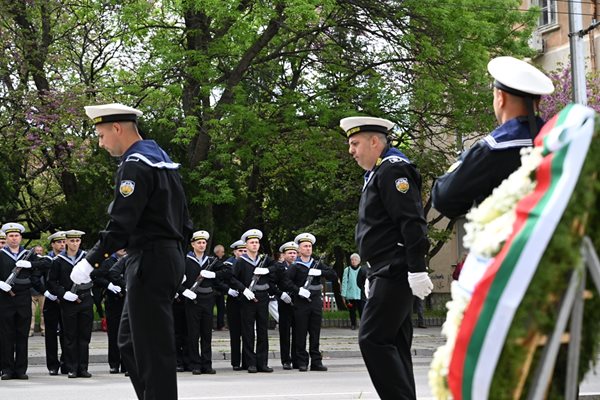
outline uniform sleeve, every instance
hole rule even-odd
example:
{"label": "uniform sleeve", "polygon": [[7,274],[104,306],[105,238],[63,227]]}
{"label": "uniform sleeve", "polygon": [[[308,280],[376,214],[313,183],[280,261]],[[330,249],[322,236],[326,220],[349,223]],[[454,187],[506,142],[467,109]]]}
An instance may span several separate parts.
{"label": "uniform sleeve", "polygon": [[108,272],[108,277],[111,282],[116,285],[119,286],[124,290],[126,285],[123,272],[125,264],[126,257],[121,257],[118,261],[111,266]]}
{"label": "uniform sleeve", "polygon": [[230,287],[240,292],[240,293],[243,292],[246,287],[244,285],[241,281],[242,277],[241,276],[242,270],[241,272],[242,264],[244,263],[236,262],[233,267],[233,272],[232,276],[230,280]]}
{"label": "uniform sleeve", "polygon": [[432,197],[433,207],[443,215],[449,218],[454,218],[466,214],[476,201],[484,197],[492,191],[493,187],[490,187],[490,174],[493,174],[495,168],[501,167],[490,164],[491,159],[489,149],[481,141],[463,154],[459,160],[453,165],[447,173],[437,179],[434,184],[432,191]]}
{"label": "uniform sleeve", "polygon": [[65,295],[66,289],[59,283],[60,277],[60,263],[56,260],[54,260],[50,268],[48,280],[48,288],[51,293],[61,298]]}
{"label": "uniform sleeve", "polygon": [[407,264],[409,272],[426,272],[425,257],[429,247],[429,242],[427,236],[427,224],[424,216],[421,195],[421,178],[414,166],[404,163],[394,163],[389,165],[382,171],[379,181],[379,190],[385,209],[393,222],[400,232],[405,250]]}
{"label": "uniform sleeve", "polygon": [[86,257],[92,266],[98,267],[102,261],[119,249],[127,248],[128,239],[137,226],[141,215],[146,207],[147,202],[154,188],[152,169],[141,162],[130,161],[124,162],[118,173],[115,188],[114,200],[109,207],[109,221],[104,231],[100,232],[100,239]]}

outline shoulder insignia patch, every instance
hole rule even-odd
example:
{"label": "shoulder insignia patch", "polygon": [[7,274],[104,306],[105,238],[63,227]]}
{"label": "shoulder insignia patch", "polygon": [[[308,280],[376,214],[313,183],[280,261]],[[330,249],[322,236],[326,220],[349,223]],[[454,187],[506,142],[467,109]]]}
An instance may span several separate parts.
{"label": "shoulder insignia patch", "polygon": [[134,192],[135,188],[135,182],[130,180],[123,180],[120,185],[119,190],[121,194],[123,197],[127,197],[131,195]]}
{"label": "shoulder insignia patch", "polygon": [[394,163],[404,161],[401,157],[396,156],[392,156],[388,158],[388,160],[390,163]]}
{"label": "shoulder insignia patch", "polygon": [[395,184],[397,190],[402,193],[407,193],[408,189],[409,191],[410,186],[407,178],[404,177],[396,179]]}

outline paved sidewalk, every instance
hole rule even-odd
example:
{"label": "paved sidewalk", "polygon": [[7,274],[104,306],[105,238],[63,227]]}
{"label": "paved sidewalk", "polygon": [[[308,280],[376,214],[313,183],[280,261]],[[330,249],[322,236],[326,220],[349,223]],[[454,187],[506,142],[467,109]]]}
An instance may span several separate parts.
{"label": "paved sidewalk", "polygon": [[[361,357],[357,339],[358,331],[345,328],[323,328],[321,332],[321,349],[325,358],[336,357]],[[412,352],[415,357],[431,357],[436,348],[444,343],[440,327],[430,327],[425,329],[419,328],[414,328],[414,336]],[[105,332],[95,331],[92,335],[90,347],[90,363],[107,363],[107,356],[108,340]],[[212,343],[213,360],[230,360],[229,337],[229,331],[214,331]],[[45,365],[45,349],[44,338],[37,332],[34,336],[29,338],[29,365]],[[269,330],[269,359],[279,359],[279,339],[278,330]]]}

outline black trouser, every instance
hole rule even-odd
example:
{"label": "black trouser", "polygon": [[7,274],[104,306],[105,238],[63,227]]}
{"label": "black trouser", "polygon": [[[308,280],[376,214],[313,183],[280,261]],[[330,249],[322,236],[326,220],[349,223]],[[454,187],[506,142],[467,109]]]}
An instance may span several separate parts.
{"label": "black trouser", "polygon": [[104,295],[105,289],[101,287],[95,286],[92,288],[93,298],[93,302],[96,308],[97,315],[101,318],[105,318],[105,314],[102,302]]}
{"label": "black trouser", "polygon": [[28,364],[28,334],[32,316],[31,307],[31,295],[29,289],[16,291],[14,298],[4,291],[0,291],[0,369],[3,374],[16,375],[21,375],[26,373]]}
{"label": "black trouser", "polygon": [[176,352],[177,366],[184,368],[184,370],[190,369],[190,363],[188,343],[187,325],[185,311],[185,305],[183,296],[179,296],[173,303],[173,312],[174,322],[175,338]]}
{"label": "black trouser", "polygon": [[220,330],[221,329],[225,326],[225,312],[226,314],[225,299],[223,294],[221,294],[217,293],[215,297],[215,306],[216,304],[217,315],[216,328]]}
{"label": "black trouser", "polygon": [[245,370],[247,367],[247,363],[246,358],[242,359],[242,344],[241,339],[242,335],[241,320],[241,299],[232,296],[228,296],[226,304],[227,310],[227,318],[229,329],[231,356],[231,365],[234,367],[238,367],[241,365]]}
{"label": "black trouser", "polygon": [[120,322],[124,305],[125,297],[119,297],[118,294],[107,293],[105,301],[107,326],[108,346],[108,362],[110,368],[114,368],[121,369],[121,373],[127,371],[122,361],[119,348],[118,347],[118,335]]}
{"label": "black trouser", "polygon": [[177,243],[173,241],[142,250],[129,250],[126,268],[127,294],[123,311],[119,333],[119,346],[122,357],[139,400],[177,400],[177,390],[176,363],[172,302],[184,274],[184,256]]}
{"label": "black trouser", "polygon": [[91,340],[92,327],[93,323],[93,300],[90,290],[85,293],[77,293],[81,301],[80,303],[67,301],[63,299],[60,304],[61,310],[62,323],[63,327],[65,363],[69,371],[78,374],[88,370],[89,358],[89,344]]}
{"label": "black trouser", "polygon": [[[58,300],[54,301],[46,298],[43,309],[45,324],[45,338],[44,336],[45,345],[46,363],[48,370],[57,370],[64,366],[64,348],[65,348],[62,323],[61,318],[61,309]],[[58,344],[60,341],[61,355],[59,360],[58,353]]]}
{"label": "black trouser", "polygon": [[[269,294],[265,291],[256,291],[255,295],[258,302],[250,301],[244,298],[241,303],[242,334],[243,348],[243,355],[249,366],[255,366],[259,369],[268,366],[268,314]],[[255,335],[254,328],[256,323],[256,352],[254,347]]]}
{"label": "black trouser", "polygon": [[416,399],[414,378],[410,351],[413,333],[411,320],[412,300],[412,293],[405,274],[403,278],[393,279],[379,277],[370,279],[370,296],[364,307],[359,334],[359,343],[362,355],[374,386],[382,400],[395,400]]}
{"label": "black trouser", "polygon": [[[185,309],[188,332],[188,343],[190,362],[193,369],[207,370],[212,368],[212,348],[211,344],[212,338],[213,316],[213,311],[215,298],[213,293],[207,294],[198,293],[195,302],[186,298],[185,305]],[[199,352],[199,338],[201,343]]]}
{"label": "black trouser", "polygon": [[360,319],[362,315],[364,304],[365,303],[361,300],[353,299],[347,299],[346,302],[347,307],[349,311],[349,316],[351,323],[351,324],[354,328],[356,325],[356,315],[358,311],[359,319]]}
{"label": "black trouser", "polygon": [[[322,318],[322,301],[321,290],[317,291],[311,291],[311,302],[297,295],[294,301],[294,317],[296,333],[295,347],[299,366],[308,366],[309,356],[310,354],[311,365],[317,366],[322,365],[322,356],[319,347]],[[309,336],[309,352],[306,351],[306,341],[307,333]]]}
{"label": "black trouser", "polygon": [[294,310],[292,305],[286,303],[281,300],[278,300],[278,305],[279,319],[278,323],[280,340],[280,351],[282,364],[291,363],[295,366],[297,365],[296,347],[290,345],[290,333],[291,335],[291,343],[296,343],[296,333],[294,319]]}

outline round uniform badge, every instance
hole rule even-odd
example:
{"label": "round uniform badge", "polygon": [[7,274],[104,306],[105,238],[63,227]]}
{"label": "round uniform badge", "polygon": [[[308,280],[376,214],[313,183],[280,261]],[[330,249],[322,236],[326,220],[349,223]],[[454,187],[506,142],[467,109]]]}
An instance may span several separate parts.
{"label": "round uniform badge", "polygon": [[402,193],[406,193],[409,190],[410,186],[407,178],[403,177],[404,178],[399,178],[395,181],[395,185],[397,190]]}
{"label": "round uniform badge", "polygon": [[123,180],[120,185],[119,190],[121,194],[123,197],[127,197],[131,195],[134,192],[135,188],[135,182],[130,180]]}

